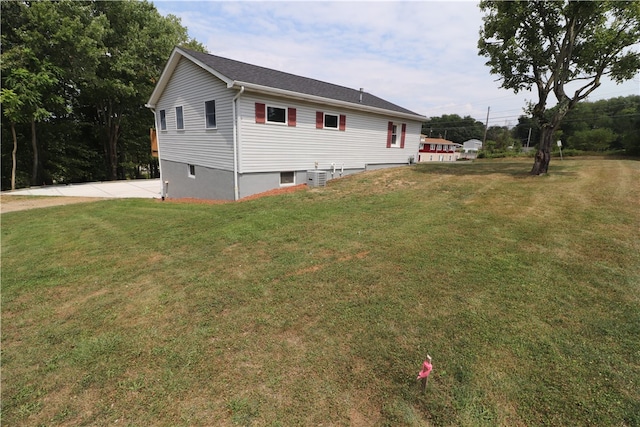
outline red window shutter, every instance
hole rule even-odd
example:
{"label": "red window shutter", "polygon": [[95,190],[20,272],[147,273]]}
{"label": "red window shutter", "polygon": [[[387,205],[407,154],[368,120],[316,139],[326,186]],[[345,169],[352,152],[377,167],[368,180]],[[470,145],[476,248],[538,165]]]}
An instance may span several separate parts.
{"label": "red window shutter", "polygon": [[405,143],[406,127],[406,123],[403,123],[402,126],[401,135],[401,139],[400,148],[404,148]]}
{"label": "red window shutter", "polygon": [[317,129],[321,129],[323,128],[324,120],[324,116],[323,112],[319,111],[317,111],[316,114],[316,127]]}
{"label": "red window shutter", "polygon": [[346,127],[346,115],[340,115],[339,118],[339,130],[341,131],[345,131]]}
{"label": "red window shutter", "polygon": [[393,126],[393,122],[388,122],[388,128],[387,143],[386,147],[389,148],[391,147],[392,138]]}
{"label": "red window shutter", "polygon": [[264,103],[255,103],[255,111],[256,123],[264,123],[266,122],[266,118],[265,111],[266,107]]}
{"label": "red window shutter", "polygon": [[293,127],[297,126],[296,125],[296,109],[294,108],[288,108],[288,126]]}

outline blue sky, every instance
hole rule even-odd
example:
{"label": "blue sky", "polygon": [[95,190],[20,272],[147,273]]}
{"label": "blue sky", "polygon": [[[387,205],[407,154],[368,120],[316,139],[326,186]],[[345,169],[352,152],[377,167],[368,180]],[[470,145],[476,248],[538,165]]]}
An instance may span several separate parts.
{"label": "blue sky", "polygon": [[[475,1],[343,2],[165,1],[153,1],[161,15],[173,14],[179,17],[191,36],[201,42],[213,54],[357,89],[363,88],[368,92],[428,117],[449,114],[469,115],[484,123],[490,106],[489,125],[514,126],[527,101],[536,101],[535,95],[530,92],[515,93],[499,88],[498,76],[490,75],[485,58],[477,56],[477,42],[483,16]],[[640,74],[633,80],[619,86],[607,81],[591,95],[590,100],[640,94]]]}

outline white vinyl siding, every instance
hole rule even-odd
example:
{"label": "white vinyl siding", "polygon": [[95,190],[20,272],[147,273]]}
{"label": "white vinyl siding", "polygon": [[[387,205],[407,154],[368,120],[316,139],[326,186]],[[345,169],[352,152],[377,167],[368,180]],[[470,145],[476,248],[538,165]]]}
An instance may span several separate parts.
{"label": "white vinyl siding", "polygon": [[[296,171],[313,169],[317,161],[319,169],[329,169],[332,162],[344,168],[363,168],[367,165],[376,164],[407,164],[409,156],[417,154],[420,138],[421,122],[388,116],[345,109],[344,113],[348,119],[348,125],[344,132],[319,132],[316,128],[316,112],[327,110],[325,105],[284,99],[264,97],[246,93],[238,99],[241,119],[239,157],[239,173]],[[297,109],[296,127],[276,126],[255,122],[255,103],[262,103],[268,105],[281,105]],[[388,150],[387,145],[388,125],[389,121],[407,124],[404,149]]]}
{"label": "white vinyl siding", "polygon": [[[176,107],[182,106],[184,130],[178,131],[170,128],[161,134],[158,140],[163,160],[226,170],[233,170],[233,153],[232,98],[238,92],[227,88],[225,83],[187,59],[181,59],[157,104],[157,109],[166,111],[166,122],[176,123]],[[215,99],[216,130],[208,129],[202,124],[206,121],[204,102]]]}

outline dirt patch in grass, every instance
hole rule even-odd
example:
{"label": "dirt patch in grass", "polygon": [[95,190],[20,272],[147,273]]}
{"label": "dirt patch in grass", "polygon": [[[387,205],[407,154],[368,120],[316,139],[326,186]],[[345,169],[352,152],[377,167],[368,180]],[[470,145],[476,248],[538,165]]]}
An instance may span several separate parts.
{"label": "dirt patch in grass", "polygon": [[[328,266],[333,262],[328,260],[333,253],[324,250],[324,253],[320,253],[315,256],[317,256],[324,259],[326,262],[299,269],[286,275],[285,278],[304,275],[310,273],[314,273]],[[355,254],[349,254],[336,259],[335,262],[347,262],[356,259],[361,260],[367,257],[370,251],[362,251]]]}
{"label": "dirt patch in grass", "polygon": [[[102,288],[88,294],[80,294],[71,299],[62,300],[65,301],[57,307],[57,315],[62,319],[67,319],[77,312],[78,308],[86,303],[93,298],[98,297],[104,295],[108,293],[108,289]],[[57,288],[57,295],[61,295],[62,287]]]}

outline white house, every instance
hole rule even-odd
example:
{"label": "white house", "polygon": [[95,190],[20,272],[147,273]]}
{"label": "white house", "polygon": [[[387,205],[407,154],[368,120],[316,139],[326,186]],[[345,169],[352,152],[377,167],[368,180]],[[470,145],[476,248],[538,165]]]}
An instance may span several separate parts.
{"label": "white house", "polygon": [[471,139],[463,142],[463,152],[460,157],[466,159],[476,159],[478,151],[482,149],[483,142],[477,139]]}
{"label": "white house", "polygon": [[477,139],[471,139],[464,142],[463,143],[463,147],[464,153],[477,153],[481,148],[482,150],[482,141],[481,141]]}
{"label": "white house", "polygon": [[421,125],[425,117],[368,93],[233,60],[175,47],[147,104],[156,116],[158,151],[164,195],[172,198],[237,199],[276,188],[308,182],[309,170],[327,171],[327,179],[365,170],[406,164],[418,154]]}

